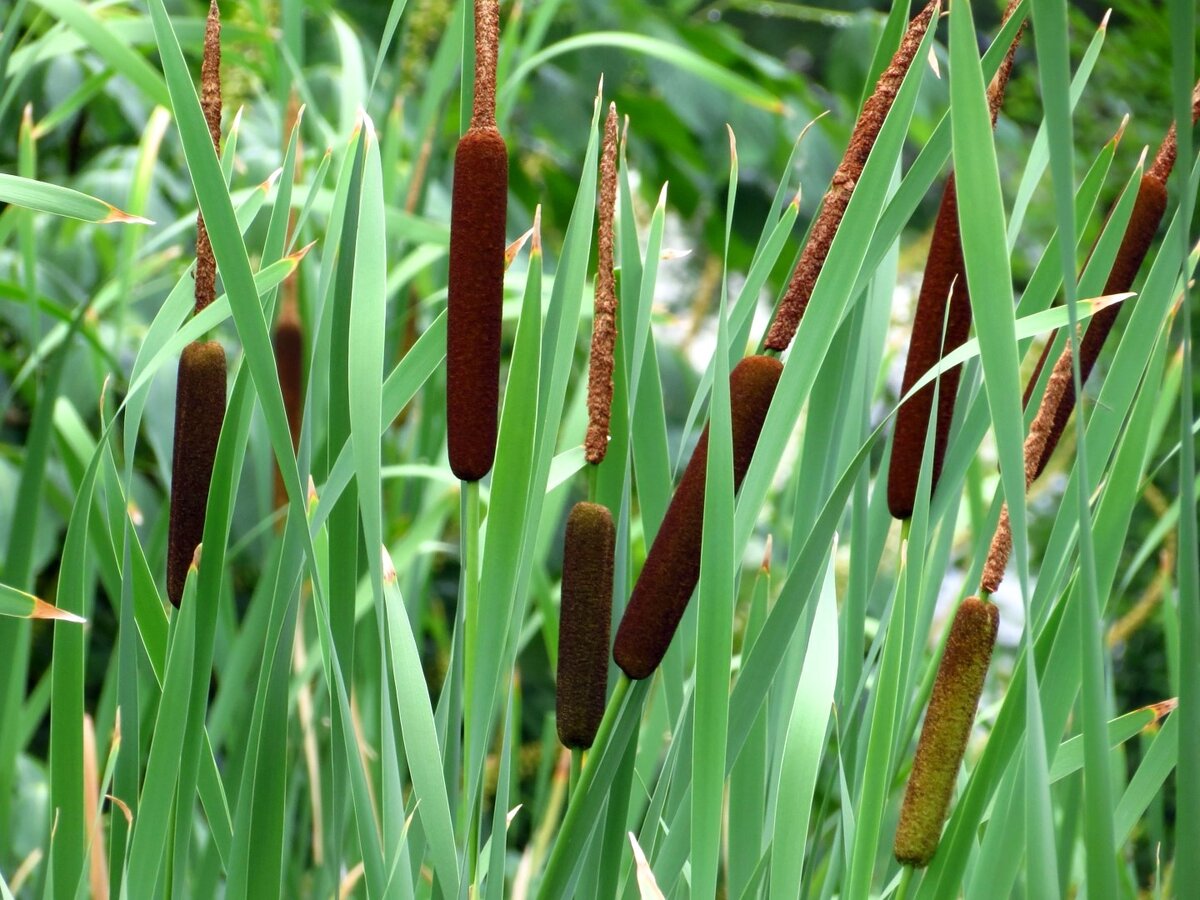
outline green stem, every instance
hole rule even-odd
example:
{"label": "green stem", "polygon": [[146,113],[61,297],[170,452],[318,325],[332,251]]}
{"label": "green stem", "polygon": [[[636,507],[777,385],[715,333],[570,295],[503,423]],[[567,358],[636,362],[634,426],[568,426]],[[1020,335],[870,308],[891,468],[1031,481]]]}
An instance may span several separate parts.
{"label": "green stem", "polygon": [[[577,783],[571,793],[566,813],[543,875],[542,884],[553,883],[564,865],[570,865],[570,847],[574,833],[578,827],[584,799],[592,786],[600,761],[609,742],[632,681],[623,672],[619,677],[598,730],[594,744],[585,761]],[[544,892],[539,892],[539,898],[545,898]]]}
{"label": "green stem", "polygon": [[[464,695],[465,699],[463,757],[467,761],[472,760],[476,740],[480,737],[472,733],[471,725],[472,719],[471,712],[475,696],[475,662],[478,636],[480,499],[478,482],[463,482],[464,500],[463,520],[460,527],[463,565],[464,641]],[[466,847],[469,869],[469,883],[474,887],[478,857],[478,818],[482,799],[474,800],[469,796],[467,766],[463,768],[463,801],[466,806],[464,819],[467,827]]]}
{"label": "green stem", "polygon": [[914,867],[906,865],[902,867],[900,882],[894,895],[892,900],[906,900],[908,893],[911,881],[915,872]]}
{"label": "green stem", "polygon": [[573,796],[576,790],[584,761],[583,751],[574,747],[570,754],[569,789],[569,796]]}

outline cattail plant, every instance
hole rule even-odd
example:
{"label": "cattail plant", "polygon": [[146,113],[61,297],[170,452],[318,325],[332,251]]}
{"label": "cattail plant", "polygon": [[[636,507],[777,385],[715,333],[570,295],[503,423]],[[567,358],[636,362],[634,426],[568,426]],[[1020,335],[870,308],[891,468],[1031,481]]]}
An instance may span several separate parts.
{"label": "cattail plant", "polygon": [[[576,503],[568,518],[564,541],[556,697],[557,730],[562,743],[576,751],[591,747],[604,714],[612,604],[615,526],[608,508],[591,501]],[[603,461],[607,448],[613,389],[617,297],[615,289],[613,241],[617,177],[617,110],[611,103],[606,118],[600,165],[600,197],[598,207],[598,267],[595,290],[595,310],[589,374],[588,401],[589,420],[584,450],[591,472]],[[594,494],[595,478],[589,478],[590,494]]]}
{"label": "cattail plant", "polygon": [[575,504],[568,518],[564,542],[563,572],[558,651],[556,699],[556,719],[559,738],[566,747],[585,750],[591,746],[604,713],[611,614],[615,538],[615,526],[609,510],[603,505],[586,501]]}
{"label": "cattail plant", "polygon": [[[911,339],[901,387],[902,397],[939,360],[965,342],[971,327],[971,308],[959,230],[955,180],[952,172],[946,183],[932,235],[928,257],[914,317]],[[929,420],[932,413],[935,385],[931,383],[915,394],[898,410],[887,484],[888,507],[894,519],[908,520],[913,512]],[[941,375],[936,383],[938,393],[932,464],[931,491],[937,486],[944,460],[962,367],[956,366]],[[1024,29],[1023,23],[987,90],[994,129],[1014,60]],[[1005,13],[1006,21],[1019,3],[1012,0]]]}
{"label": "cattail plant", "polygon": [[852,194],[902,82],[912,63],[939,4],[937,0],[932,1],[911,21],[891,62],[881,75],[872,94],[867,100],[852,132],[849,144],[822,202],[821,210],[813,224],[810,235],[765,339],[765,349],[782,352],[787,349],[799,325]]}
{"label": "cattail plant", "polygon": [[496,71],[499,35],[498,0],[475,0],[475,81],[471,126],[459,142],[455,156],[452,197],[447,319],[447,421],[449,462],[456,476],[465,481],[478,481],[489,472],[494,461],[497,433],[505,240],[504,235],[507,206],[507,149],[495,120]]}
{"label": "cattail plant", "polygon": [[[1123,293],[1130,289],[1147,255],[1166,210],[1167,202],[1167,183],[1176,159],[1176,129],[1173,123],[1160,145],[1153,162],[1140,181],[1129,221],[1104,288],[1104,295]],[[1079,360],[1081,384],[1086,382],[1115,323],[1121,307],[1117,305],[1104,308],[1092,317],[1079,345]],[[1041,458],[1034,477],[1040,474],[1063,432],[1075,405],[1076,399],[1073,381],[1068,383],[1054,414],[1054,424],[1046,451]],[[1026,392],[1025,405],[1030,402],[1030,394],[1046,361],[1053,342],[1048,340]],[[1193,90],[1192,114],[1193,124],[1200,118],[1200,81]]]}
{"label": "cattail plant", "polygon": [[[987,598],[998,589],[1013,544],[1005,506],[988,555],[980,585],[980,597],[972,597],[963,602],[956,614],[938,670],[904,798],[893,849],[898,862],[917,867],[926,866],[936,850],[949,807],[959,766],[963,757],[993,649],[998,626],[998,610]],[[1058,360],[1024,445],[1026,487],[1033,481],[1040,462],[1049,450],[1055,411],[1071,378],[1070,348]]]}
{"label": "cattail plant", "polygon": [[[298,448],[302,423],[304,399],[303,386],[303,370],[304,348],[302,327],[299,310],[299,272],[297,271],[280,286],[281,305],[273,336],[274,355],[293,451]],[[293,91],[289,98],[283,132],[284,142],[288,140],[299,118],[299,108],[297,96]],[[282,476],[276,461],[274,483],[274,504],[277,509],[287,506],[288,498]],[[289,245],[295,232],[296,214],[294,209],[289,211],[287,235]],[[296,177],[300,178],[302,154],[298,145],[296,156]]]}
{"label": "cattail plant", "polygon": [[[194,341],[183,349],[178,370],[167,558],[167,594],[172,603],[178,607],[182,599],[187,570],[202,539],[212,470],[225,411],[226,393],[226,357],[217,341]],[[212,0],[206,24],[201,79],[201,103],[214,147],[220,148],[221,87],[220,82],[220,19],[216,0]],[[216,263],[202,215],[198,214],[194,312],[199,313],[215,299]]]}
{"label": "cattail plant", "polygon": [[[631,679],[647,678],[657,668],[668,648],[699,578],[707,463],[708,431],[705,427],[671,501],[630,598],[615,639],[614,660]],[[739,488],[749,466],[783,367],[775,357],[756,355],[742,359],[730,374],[730,393],[735,491]]]}

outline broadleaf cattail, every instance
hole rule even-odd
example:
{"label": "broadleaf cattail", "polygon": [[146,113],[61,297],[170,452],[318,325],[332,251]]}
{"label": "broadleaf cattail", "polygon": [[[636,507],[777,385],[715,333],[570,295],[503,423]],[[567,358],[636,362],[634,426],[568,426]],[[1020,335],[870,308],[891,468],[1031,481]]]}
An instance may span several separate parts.
{"label": "broadleaf cattail", "polygon": [[[1166,210],[1167,202],[1167,183],[1176,158],[1176,131],[1173,123],[1160,147],[1152,164],[1140,181],[1129,221],[1104,288],[1104,295],[1124,293],[1130,289],[1147,255]],[[1104,344],[1118,317],[1121,307],[1114,305],[1102,309],[1093,316],[1079,345],[1080,384],[1086,383],[1098,360]],[[1076,402],[1074,385],[1071,381],[1057,407],[1047,449],[1041,458],[1035,477],[1040,474],[1064,431]],[[1047,359],[1051,345],[1048,341],[1025,394],[1025,405],[1029,404],[1031,391]],[[1200,116],[1200,82],[1193,93],[1193,124]]]}
{"label": "broadleaf cattail", "polygon": [[226,395],[226,358],[220,343],[215,341],[193,341],[182,352],[178,371],[167,561],[167,586],[169,598],[177,607],[181,601],[188,568],[192,561],[196,546],[202,541],[212,471],[225,411]]}
{"label": "broadleaf cattail", "polygon": [[[1072,384],[1072,354],[1069,344],[1055,363],[1044,394],[1023,446],[1023,459],[1026,490],[1045,466],[1045,461],[1057,444],[1061,431],[1056,414]],[[986,559],[980,586],[981,591],[990,594],[997,590],[1002,580],[1012,548],[1012,537],[1007,505],[1005,504]]]}
{"label": "broadleaf cattail", "polygon": [[998,629],[999,615],[996,605],[971,596],[963,601],[955,615],[936,676],[902,806],[893,849],[896,859],[903,864],[921,867],[927,865],[937,848],[987,673]]}
{"label": "broadleaf cattail", "polygon": [[778,351],[786,350],[796,332],[851,196],[902,82],[919,48],[938,5],[938,0],[932,1],[911,21],[891,62],[878,79],[874,92],[867,100],[853,130],[846,152],[835,173],[797,265],[765,340],[765,348]]}
{"label": "broadleaf cattail", "polygon": [[447,420],[449,461],[456,476],[465,481],[478,481],[489,472],[494,461],[497,434],[507,191],[507,149],[495,121],[496,66],[499,35],[499,13],[497,0],[475,0],[476,54],[474,103],[471,126],[459,142],[455,156],[452,197],[448,295],[447,345]]}
{"label": "broadleaf cattail", "polygon": [[[916,308],[901,390],[902,396],[945,355],[962,345],[969,335],[972,315],[959,229],[954,174],[948,177],[932,234],[926,267]],[[887,485],[888,508],[895,519],[909,519],[913,511],[935,386],[932,382],[912,397],[898,411]],[[956,366],[942,374],[936,382],[938,393],[932,464],[931,492],[937,485],[944,460],[962,367]],[[1025,27],[1021,25],[988,89],[988,102],[994,127],[1003,98],[1014,57]],[[1005,14],[1005,20],[1011,15],[1019,0],[1012,0]]]}
{"label": "broadleaf cattail", "polygon": [[[226,361],[223,349],[217,341],[194,341],[183,348],[178,369],[167,556],[167,591],[169,600],[178,607],[182,599],[188,568],[203,534],[212,470],[225,411],[226,393]],[[221,87],[220,80],[220,18],[216,0],[212,0],[206,24],[201,76],[201,104],[215,150],[220,150]],[[202,217],[199,213],[195,279],[194,312],[199,313],[215,299],[216,262]]]}
{"label": "broadleaf cattail", "polygon": [[590,464],[596,465],[603,461],[607,450],[613,393],[614,354],[617,335],[617,302],[614,271],[614,217],[617,182],[617,113],[615,104],[610,104],[605,124],[600,170],[600,200],[598,208],[598,265],[595,288],[593,328],[587,401],[589,420],[585,443],[585,457]]}
{"label": "broadleaf cattail", "polygon": [[[631,596],[614,641],[614,659],[631,679],[647,678],[660,663],[667,650],[699,577],[707,464],[708,428],[704,429],[669,506]],[[730,375],[734,489],[738,489],[746,473],[783,368],[781,361],[769,356],[750,356],[739,362]]]}
{"label": "broadleaf cattail", "polygon": [[574,506],[568,518],[565,532],[558,651],[556,699],[556,720],[560,741],[568,748],[586,749],[592,745],[605,709],[613,582],[615,527],[610,511],[600,503],[580,502]]}

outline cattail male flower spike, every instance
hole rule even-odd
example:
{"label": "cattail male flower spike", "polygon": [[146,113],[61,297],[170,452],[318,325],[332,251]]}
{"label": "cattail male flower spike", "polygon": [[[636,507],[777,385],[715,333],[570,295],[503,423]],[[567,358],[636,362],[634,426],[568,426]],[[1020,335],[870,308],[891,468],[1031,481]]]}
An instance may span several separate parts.
{"label": "cattail male flower spike", "polygon": [[[699,577],[707,462],[708,432],[705,428],[672,499],[637,582],[617,632],[614,648],[614,660],[630,678],[641,679],[650,676],[664,657]],[[730,374],[730,390],[735,491],[740,486],[751,460],[783,367],[779,360],[769,356],[750,356],[740,361]]]}
{"label": "cattail male flower spike", "polygon": [[616,315],[617,309],[614,269],[614,217],[617,181],[617,112],[615,104],[610,104],[605,125],[601,160],[598,244],[598,266],[596,279],[591,357],[589,369],[588,401],[589,421],[585,444],[587,462],[596,465],[603,461],[607,448],[613,391],[614,354],[617,335]]}
{"label": "cattail male flower spike", "polygon": [[936,677],[903,803],[893,849],[896,859],[904,864],[920,867],[927,865],[937,848],[953,791],[958,769],[966,748],[997,634],[999,614],[994,604],[972,597],[963,602],[955,615]]}
{"label": "cattail male flower spike", "polygon": [[568,518],[564,543],[563,576],[558,648],[556,703],[557,730],[562,743],[569,748],[587,749],[592,745],[605,708],[613,580],[615,528],[610,512],[602,505],[581,501],[574,506]]}
{"label": "cattail male flower spike", "polygon": [[455,157],[452,195],[447,328],[447,420],[449,461],[456,476],[465,481],[478,481],[489,472],[494,461],[497,433],[507,190],[507,149],[495,121],[496,68],[499,34],[498,0],[475,0],[476,58],[474,101],[471,126],[459,142]]}

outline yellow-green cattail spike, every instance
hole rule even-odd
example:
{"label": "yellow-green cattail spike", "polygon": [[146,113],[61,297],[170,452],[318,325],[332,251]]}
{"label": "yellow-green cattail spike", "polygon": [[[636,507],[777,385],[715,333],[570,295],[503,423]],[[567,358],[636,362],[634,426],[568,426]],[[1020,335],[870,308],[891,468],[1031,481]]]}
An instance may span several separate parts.
{"label": "yellow-green cattail spike", "polygon": [[956,613],[936,677],[905,795],[893,848],[895,856],[901,863],[918,867],[927,865],[937,848],[989,665],[997,633],[999,616],[997,608],[991,603],[972,597],[963,602]]}

